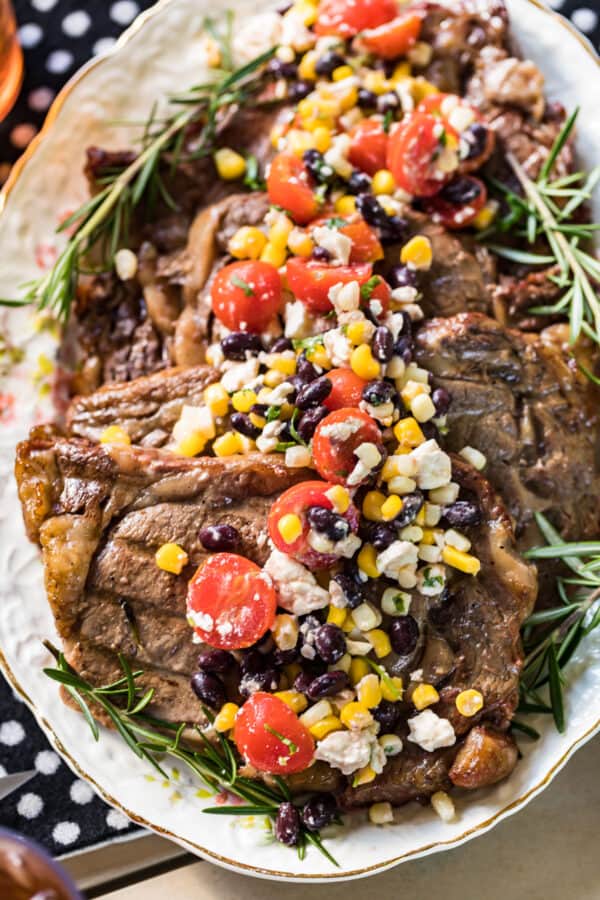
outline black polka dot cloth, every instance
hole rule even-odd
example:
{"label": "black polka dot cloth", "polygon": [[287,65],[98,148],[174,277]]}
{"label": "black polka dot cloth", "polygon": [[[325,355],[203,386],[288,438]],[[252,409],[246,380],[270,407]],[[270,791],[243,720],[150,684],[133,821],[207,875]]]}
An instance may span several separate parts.
{"label": "black polka dot cloth", "polygon": [[[76,777],[49,746],[30,713],[0,676],[0,774],[35,769],[35,779],[0,803],[0,825],[12,828],[37,839],[56,854],[82,849],[134,830],[122,814],[106,806],[86,783]],[[21,94],[11,113],[0,125],[0,184],[13,163],[40,128],[48,108],[63,83],[91,56],[109,48],[140,11],[152,5],[151,0],[14,0],[20,39],[25,55],[26,74]],[[551,0],[551,5],[565,15],[598,47],[600,43],[600,0],[595,0],[594,6],[582,6],[579,0]]]}

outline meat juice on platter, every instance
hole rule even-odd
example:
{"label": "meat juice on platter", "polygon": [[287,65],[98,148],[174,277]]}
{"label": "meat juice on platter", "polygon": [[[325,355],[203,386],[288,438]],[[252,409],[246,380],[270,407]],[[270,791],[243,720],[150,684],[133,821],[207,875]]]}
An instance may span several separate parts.
{"label": "meat juice on platter", "polygon": [[[365,807],[373,824],[394,822],[394,808],[410,801],[429,802],[441,819],[453,819],[452,788],[477,790],[509,777],[518,761],[516,710],[544,709],[564,728],[560,670],[588,625],[593,596],[574,595],[563,576],[564,543],[598,537],[597,263],[585,249],[594,231],[585,207],[587,174],[576,171],[573,141],[576,113],[545,99],[540,70],[514,55],[502,3],[397,6],[394,0],[301,0],[282,13],[264,13],[239,25],[231,47],[226,30],[205,36],[215,83],[194,88],[166,125],[154,126],[142,151],[87,149],[90,202],[67,221],[71,236],[55,267],[30,289],[24,301],[51,307],[65,326],[60,350],[61,408],[55,424],[38,426],[17,450],[16,475],[28,535],[42,550],[48,597],[62,645],[52,677],[65,685],[65,701],[120,732],[140,756],[176,752],[213,787],[239,799],[211,812],[268,816],[277,839],[304,854],[309,843],[326,853],[319,831],[348,810]],[[546,608],[566,600],[565,613]]]}

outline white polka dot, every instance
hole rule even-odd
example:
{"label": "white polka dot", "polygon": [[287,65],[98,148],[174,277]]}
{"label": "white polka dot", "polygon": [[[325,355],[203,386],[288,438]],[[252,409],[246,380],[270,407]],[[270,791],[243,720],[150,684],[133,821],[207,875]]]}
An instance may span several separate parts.
{"label": "white polka dot", "polygon": [[40,25],[36,23],[26,23],[18,29],[19,40],[23,48],[31,48],[37,45],[43,38],[43,31]]}
{"label": "white polka dot", "polygon": [[10,720],[0,724],[0,743],[10,746],[14,746],[20,743],[25,738],[25,731],[22,725],[18,721]]}
{"label": "white polka dot", "polygon": [[128,25],[135,17],[139,11],[139,5],[133,0],[117,0],[117,2],[113,3],[110,9],[110,18],[117,23],[121,25]]}
{"label": "white polka dot", "polygon": [[122,830],[127,828],[130,823],[127,817],[119,811],[115,809],[108,810],[106,817],[106,821],[108,826],[116,830]]}
{"label": "white polka dot", "polygon": [[52,835],[55,842],[62,845],[69,845],[76,841],[80,834],[80,828],[78,824],[74,822],[65,821],[57,824],[52,831]]}
{"label": "white polka dot", "polygon": [[74,59],[72,53],[66,50],[59,49],[52,52],[48,57],[46,61],[46,67],[48,71],[54,74],[61,74],[67,71],[72,65]]}
{"label": "white polka dot", "polygon": [[593,31],[596,27],[598,23],[598,14],[593,9],[587,8],[580,8],[573,11],[570,17],[575,26],[584,32],[588,33]]}
{"label": "white polka dot", "polygon": [[44,806],[42,798],[38,795],[34,793],[26,793],[21,796],[17,805],[17,810],[18,814],[27,819],[34,819],[40,814]]}
{"label": "white polka dot", "polygon": [[46,12],[52,9],[56,4],[57,0],[31,0],[32,7],[39,11]]}
{"label": "white polka dot", "polygon": [[109,37],[105,37],[97,40],[93,45],[93,54],[98,55],[104,53],[111,49],[116,43],[116,39]]}
{"label": "white polka dot", "polygon": [[82,10],[77,10],[68,14],[62,21],[62,29],[67,36],[74,37],[80,37],[88,30],[91,24],[91,19],[88,13]]}
{"label": "white polka dot", "polygon": [[0,777],[6,776],[7,772],[4,766],[0,765]]}
{"label": "white polka dot", "polygon": [[552,8],[556,9],[560,9],[563,5],[564,4],[564,0],[549,0],[549,4]]}
{"label": "white polka dot", "polygon": [[79,779],[74,781],[70,789],[70,796],[72,801],[77,804],[82,805],[89,803],[94,798],[94,793],[91,787],[87,783]]}
{"label": "white polka dot", "polygon": [[13,128],[10,133],[10,140],[14,147],[18,149],[23,149],[28,146],[37,131],[36,127],[30,123],[21,123]]}
{"label": "white polka dot", "polygon": [[38,753],[35,758],[34,763],[35,768],[40,774],[47,775],[52,775],[57,771],[60,765],[60,759],[56,753],[50,750],[46,750]]}
{"label": "white polka dot", "polygon": [[28,105],[31,109],[37,112],[43,112],[47,110],[55,96],[55,92],[50,88],[42,86],[35,89],[30,92],[27,99]]}

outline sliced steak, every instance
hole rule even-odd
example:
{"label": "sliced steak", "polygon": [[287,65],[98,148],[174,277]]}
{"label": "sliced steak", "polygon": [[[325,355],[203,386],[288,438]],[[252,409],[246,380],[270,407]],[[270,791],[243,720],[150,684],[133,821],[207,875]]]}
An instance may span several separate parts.
{"label": "sliced steak", "polygon": [[[98,682],[111,681],[118,666],[118,652],[145,670],[143,685],[156,687],[155,710],[168,719],[194,722],[201,718],[201,710],[188,685],[198,651],[186,619],[187,581],[206,555],[198,533],[207,524],[229,524],[239,532],[239,552],[262,565],[268,555],[266,517],[272,502],[285,488],[309,476],[305,470],[286,470],[278,458],[258,454],[245,457],[187,459],[142,448],[101,446],[77,439],[65,439],[36,432],[18,448],[16,474],[28,535],[42,547],[47,593],[68,661]],[[153,555],[163,543],[174,541],[187,551],[190,563],[178,577],[157,568]]]}
{"label": "sliced steak", "polygon": [[75,398],[68,411],[66,425],[70,434],[98,442],[104,429],[111,425],[119,425],[129,434],[132,443],[144,446],[160,447],[167,443],[184,404],[201,405],[204,388],[209,384],[219,380],[220,374],[217,370],[207,366],[199,366],[186,369],[174,368],[139,378],[132,382],[105,386],[92,394]]}
{"label": "sliced steak", "polygon": [[[400,731],[404,741],[403,752],[388,762],[382,774],[371,783],[344,791],[343,802],[346,807],[361,806],[385,800],[398,805],[450,787],[453,765],[469,746],[471,772],[468,787],[481,787],[509,774],[517,760],[512,739],[504,733],[510,722],[518,701],[518,684],[522,661],[520,627],[535,603],[537,588],[535,569],[518,555],[509,516],[487,480],[460,459],[453,457],[453,478],[481,510],[481,525],[464,530],[473,543],[473,553],[482,561],[479,576],[458,575],[449,584],[449,594],[429,610],[428,637],[440,640],[453,654],[452,668],[437,686],[441,700],[430,709],[452,722],[459,741],[454,746],[429,753],[407,739],[406,719],[415,714],[407,705]],[[475,762],[479,745],[469,736],[474,728],[483,724],[500,732],[499,742],[506,751],[498,754],[497,772],[481,758],[478,770]],[[477,688],[484,696],[484,707],[479,715],[465,719],[456,711],[455,700],[457,694],[467,688]],[[489,761],[489,745],[481,746]],[[428,664],[433,671],[435,660],[430,658]],[[416,659],[415,667],[421,666],[421,660]]]}

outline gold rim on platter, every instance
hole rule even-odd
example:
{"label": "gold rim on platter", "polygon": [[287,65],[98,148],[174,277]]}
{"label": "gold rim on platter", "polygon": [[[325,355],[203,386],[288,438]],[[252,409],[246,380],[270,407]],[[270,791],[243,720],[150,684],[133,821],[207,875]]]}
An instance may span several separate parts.
{"label": "gold rim on platter", "polygon": [[[446,848],[457,847],[476,835],[485,833],[501,820],[523,807],[549,784],[576,751],[600,730],[600,718],[582,735],[575,740],[549,770],[544,777],[525,793],[476,826],[449,840],[432,842],[398,856],[373,865],[340,873],[304,874],[300,872],[281,871],[253,866],[218,854],[194,842],[181,837],[150,821],[124,806],[94,779],[71,755],[55,732],[52,726],[28,695],[15,675],[0,646],[0,666],[12,687],[28,706],[56,749],[77,775],[88,781],[105,801],[125,814],[130,820],[171,840],[207,859],[231,869],[259,876],[296,881],[337,881],[382,872],[402,862],[420,857]],[[51,105],[42,128],[15,164],[0,194],[0,215],[4,210],[8,197],[26,166],[53,125],[72,90],[94,69],[117,52],[153,18],[174,0],[159,0],[154,6],[139,15],[108,52],[88,62],[64,86]],[[571,22],[539,0],[526,0],[574,36],[596,65],[600,65],[600,59],[590,43]]]}

